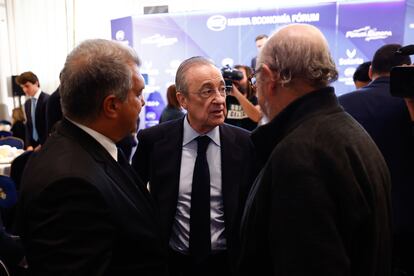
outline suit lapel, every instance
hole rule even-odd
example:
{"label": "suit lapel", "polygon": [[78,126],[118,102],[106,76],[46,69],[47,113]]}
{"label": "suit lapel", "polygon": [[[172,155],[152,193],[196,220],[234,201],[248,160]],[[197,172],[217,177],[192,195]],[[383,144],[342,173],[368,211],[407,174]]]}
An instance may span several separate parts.
{"label": "suit lapel", "polygon": [[234,133],[230,131],[228,126],[222,124],[220,127],[221,150],[222,184],[222,189],[224,209],[225,219],[226,225],[233,225],[234,221],[237,217],[237,213],[239,202],[239,184],[243,181],[241,178],[241,174],[238,168],[235,169],[235,164],[242,164],[242,162],[249,162],[248,160],[242,161],[242,149],[236,143]]}
{"label": "suit lapel", "polygon": [[174,218],[176,210],[178,195],[182,152],[183,130],[183,120],[178,120],[176,124],[172,125],[172,127],[164,130],[164,137],[154,144],[153,159],[151,162],[156,165],[157,169],[156,173],[152,173],[154,194],[157,198],[158,203],[162,202],[163,209],[168,213],[166,216],[170,221],[167,223],[172,223],[172,219]]}
{"label": "suit lapel", "polygon": [[[85,132],[64,118],[61,125],[63,126],[60,129],[65,135],[70,136],[78,142],[96,161],[102,165],[106,173],[123,192],[125,197],[129,199],[139,212],[138,206],[142,206],[144,203],[154,213],[154,205],[148,191],[144,187],[139,178],[132,179],[99,143],[93,138]],[[135,180],[140,182],[135,184]]]}

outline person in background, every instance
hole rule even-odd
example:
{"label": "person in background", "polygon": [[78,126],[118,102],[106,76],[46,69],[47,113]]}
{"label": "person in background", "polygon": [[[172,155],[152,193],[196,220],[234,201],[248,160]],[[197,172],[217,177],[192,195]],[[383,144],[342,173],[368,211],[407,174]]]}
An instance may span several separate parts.
{"label": "person in background", "polygon": [[[256,36],[255,41],[256,48],[258,53],[260,53],[261,48],[262,48],[268,39],[268,35],[264,34],[259,34],[261,35]],[[256,67],[256,62],[257,56],[251,60],[251,67],[254,71]]]}
{"label": "person in background", "polygon": [[258,106],[257,98],[255,94],[254,88],[251,82],[252,71],[250,67],[242,65],[237,65],[233,67],[242,72],[243,76],[242,80],[233,80],[233,86],[230,94],[226,98],[226,102],[227,112],[225,122],[226,123],[243,128],[250,131],[254,130],[257,126],[262,116],[261,110],[259,104]]}
{"label": "person in background", "polygon": [[363,87],[367,85],[371,82],[371,79],[369,75],[369,69],[371,65],[371,61],[367,61],[359,65],[355,71],[353,75],[353,79],[356,89],[362,88]]}
{"label": "person in background", "polygon": [[53,131],[55,124],[63,118],[63,114],[62,113],[60,100],[61,98],[59,90],[59,86],[50,96],[46,106],[46,120],[47,130],[49,134],[50,135]]}
{"label": "person in background", "polygon": [[414,144],[412,138],[412,133],[410,115],[403,98],[393,97],[390,93],[390,74],[392,67],[412,64],[409,56],[396,55],[397,50],[402,46],[398,44],[385,44],[374,53],[369,73],[373,81],[365,87],[339,97],[339,102],[348,113],[361,124],[381,150],[390,171],[392,183],[393,239],[393,252],[394,270],[401,271],[401,275],[414,275],[414,219],[414,203],[412,199],[414,195],[414,176],[413,172],[414,156]]}
{"label": "person in background", "polygon": [[247,131],[224,123],[225,117],[225,84],[219,69],[207,59],[202,57],[192,57],[182,62],[177,71],[176,78],[177,98],[182,107],[187,110],[186,116],[180,120],[173,120],[138,132],[138,147],[131,163],[145,183],[149,182],[149,188],[160,210],[164,234],[169,246],[170,256],[170,272],[172,276],[231,275],[239,252],[239,231],[241,211],[244,205],[246,197],[255,176],[255,154]]}
{"label": "person in background", "polygon": [[14,137],[18,137],[24,141],[26,141],[25,118],[24,113],[21,107],[17,107],[19,108],[14,108],[12,111],[12,125],[11,130],[12,132]]}
{"label": "person in background", "polygon": [[181,108],[181,107],[177,99],[176,94],[177,93],[175,84],[173,84],[168,87],[167,92],[167,105],[162,112],[159,121],[159,123],[161,123],[172,120],[181,118],[185,115]]}
{"label": "person in background", "polygon": [[143,97],[144,81],[139,69],[140,61],[134,50],[117,42],[101,39],[85,40],[69,54],[64,65],[60,86],[62,109],[64,118],[40,150],[31,156],[23,173],[17,219],[19,232],[26,250],[26,255],[31,275],[168,275],[167,260],[167,251],[161,233],[159,215],[156,205],[145,186],[129,165],[121,151],[117,149],[115,143],[136,130],[138,117],[144,103]]}
{"label": "person in background", "polygon": [[41,91],[39,81],[37,76],[32,72],[28,71],[21,74],[16,78],[16,82],[22,89],[26,95],[27,99],[24,105],[26,116],[26,141],[25,145],[29,151],[44,143],[48,135],[46,125],[46,105],[49,95]]}
{"label": "person in background", "polygon": [[241,254],[238,275],[321,275],[391,276],[391,238],[390,195],[391,183],[386,164],[378,148],[366,132],[338,103],[334,89],[328,85],[337,79],[338,74],[326,40],[321,31],[314,26],[305,24],[292,24],[281,28],[270,37],[258,57],[256,80],[258,100],[263,111],[271,121],[251,134],[260,162],[265,164],[250,191],[244,211],[241,227]]}

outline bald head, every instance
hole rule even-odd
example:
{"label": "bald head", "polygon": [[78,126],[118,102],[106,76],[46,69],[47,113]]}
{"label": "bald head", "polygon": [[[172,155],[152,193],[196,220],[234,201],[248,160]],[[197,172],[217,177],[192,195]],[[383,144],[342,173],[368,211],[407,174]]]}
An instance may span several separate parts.
{"label": "bald head", "polygon": [[292,24],[281,28],[277,32],[272,35],[264,46],[259,56],[257,65],[258,69],[262,64],[266,64],[273,72],[279,75],[280,83],[286,86],[298,81],[305,82],[311,86],[317,88],[326,86],[331,82],[336,80],[338,74],[334,63],[329,51],[328,43],[321,31],[312,25],[302,24]]}

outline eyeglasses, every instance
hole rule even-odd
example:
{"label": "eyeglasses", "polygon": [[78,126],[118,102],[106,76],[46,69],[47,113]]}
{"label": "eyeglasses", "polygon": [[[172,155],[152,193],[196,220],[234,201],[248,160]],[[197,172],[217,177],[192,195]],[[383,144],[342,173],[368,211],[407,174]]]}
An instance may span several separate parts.
{"label": "eyeglasses", "polygon": [[218,93],[221,95],[219,96],[225,97],[226,95],[226,90],[225,86],[223,86],[218,89],[206,88],[201,90],[197,92],[193,92],[192,94],[198,94],[201,98],[208,99],[213,97]]}
{"label": "eyeglasses", "polygon": [[248,81],[251,87],[255,89],[256,87],[257,78],[257,74],[261,71],[262,67],[263,66],[258,66],[260,67],[256,70],[255,71],[254,69],[252,74],[248,76]]}

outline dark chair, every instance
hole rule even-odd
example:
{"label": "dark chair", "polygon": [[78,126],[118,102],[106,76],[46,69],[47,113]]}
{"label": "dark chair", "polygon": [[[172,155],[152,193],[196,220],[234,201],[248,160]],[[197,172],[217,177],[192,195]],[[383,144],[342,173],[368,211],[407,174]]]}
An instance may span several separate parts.
{"label": "dark chair", "polygon": [[10,276],[9,270],[8,269],[4,262],[0,259],[0,276]]}
{"label": "dark chair", "polygon": [[0,131],[0,138],[12,136],[13,134],[11,131],[1,130]]}
{"label": "dark chair", "polygon": [[14,182],[10,177],[2,175],[0,175],[0,207],[3,208],[9,208],[15,205],[17,201],[17,195],[16,186]]}
{"label": "dark chair", "polygon": [[0,146],[3,145],[8,145],[12,147],[14,147],[18,149],[24,149],[24,142],[22,139],[12,136],[8,136],[10,137],[6,137],[0,138]]}

